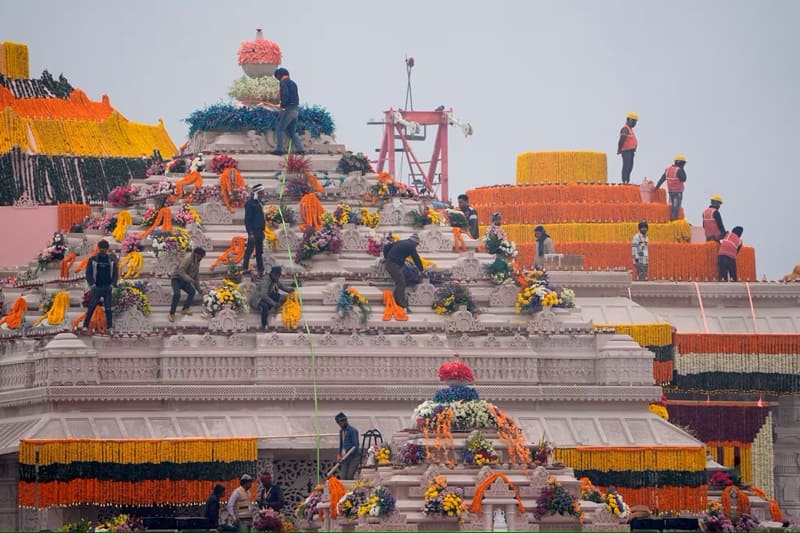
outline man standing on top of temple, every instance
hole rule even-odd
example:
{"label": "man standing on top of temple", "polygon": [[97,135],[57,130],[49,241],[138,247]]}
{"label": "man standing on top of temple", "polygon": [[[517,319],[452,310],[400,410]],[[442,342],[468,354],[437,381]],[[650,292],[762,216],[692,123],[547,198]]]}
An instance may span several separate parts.
{"label": "man standing on top of temple", "polygon": [[264,190],[264,185],[260,184],[255,184],[252,189],[252,197],[245,202],[244,213],[245,228],[247,233],[247,239],[243,265],[244,272],[247,273],[249,269],[250,256],[255,252],[258,275],[259,279],[264,276],[263,253],[264,231],[266,225],[266,221],[261,202],[261,195]]}
{"label": "man standing on top of temple", "polygon": [[684,168],[686,163],[686,157],[682,153],[675,156],[673,165],[667,168],[657,183],[654,189],[659,189],[662,184],[666,181],[670,206],[671,204],[671,216],[670,220],[677,220],[682,202],[682,197],[684,190],[684,184],[687,178]]}
{"label": "man standing on top of temple", "polygon": [[638,121],[638,114],[634,112],[629,112],[626,117],[626,124],[621,128],[617,153],[621,155],[622,159],[622,168],[621,175],[622,183],[626,184],[630,183],[630,177],[633,167],[634,155],[638,145],[637,139],[633,130]]}
{"label": "man standing on top of temple", "polygon": [[276,129],[276,147],[272,154],[275,155],[284,155],[284,134],[288,134],[290,138],[290,143],[288,152],[296,154],[305,154],[302,142],[296,131],[298,123],[299,109],[299,97],[297,85],[290,77],[288,70],[282,67],[275,70],[274,75],[280,82],[279,88],[280,104],[279,118]]}
{"label": "man standing on top of temple", "polygon": [[477,239],[479,234],[478,213],[469,203],[468,195],[464,194],[461,194],[457,197],[459,209],[464,215],[467,222],[467,231],[473,239]]}
{"label": "man standing on top of temple", "polygon": [[710,197],[710,205],[704,211],[702,215],[703,225],[704,230],[707,241],[714,241],[719,242],[726,232],[719,209],[722,203],[722,196],[715,194]]}

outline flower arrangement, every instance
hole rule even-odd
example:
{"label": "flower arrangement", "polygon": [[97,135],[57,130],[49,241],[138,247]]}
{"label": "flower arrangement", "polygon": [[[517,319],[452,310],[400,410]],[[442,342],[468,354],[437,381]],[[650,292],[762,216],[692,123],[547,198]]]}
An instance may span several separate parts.
{"label": "flower arrangement", "polygon": [[146,294],[147,290],[147,283],[144,281],[137,281],[121,280],[113,291],[111,296],[112,308],[115,313],[120,313],[133,308],[137,309],[146,316],[152,312],[149,300]]}
{"label": "flower arrangement", "polygon": [[121,244],[121,250],[122,254],[127,254],[133,251],[143,251],[143,246],[141,240],[138,233],[132,233],[126,235]]}
{"label": "flower arrangement", "polygon": [[422,463],[426,459],[425,446],[411,442],[407,442],[398,450],[396,462],[404,466],[410,466]]}
{"label": "flower arrangement", "polygon": [[323,223],[333,223],[342,226],[345,224],[352,222],[352,207],[347,203],[341,203],[336,206],[333,212],[325,212],[323,215]]}
{"label": "flower arrangement", "polygon": [[390,514],[395,510],[396,500],[388,488],[378,485],[371,492],[366,502],[359,506],[357,513],[359,517],[364,516],[377,517],[386,516]]}
{"label": "flower arrangement", "polygon": [[515,271],[506,260],[499,256],[492,262],[484,267],[484,271],[494,284],[501,285],[511,282],[514,278]]}
{"label": "flower arrangement", "polygon": [[436,314],[451,314],[456,311],[462,306],[465,306],[468,311],[473,312],[478,311],[467,286],[455,282],[447,282],[436,289],[432,306]]}
{"label": "flower arrangement", "polygon": [[467,437],[463,460],[465,464],[481,466],[493,464],[497,464],[499,459],[492,443],[486,439],[482,431],[476,429]]}
{"label": "flower arrangement", "polygon": [[229,168],[238,168],[239,161],[234,158],[226,154],[217,154],[211,159],[210,166],[213,173],[221,174],[225,170]]}
{"label": "flower arrangement", "polygon": [[480,399],[478,394],[475,388],[458,383],[455,383],[439,389],[435,393],[433,399],[434,402],[443,403],[448,403],[460,401],[468,402]]}
{"label": "flower arrangement", "polygon": [[[189,125],[189,137],[200,131],[222,130],[231,131],[267,131],[275,128],[278,121],[278,111],[258,107],[243,106],[237,107],[231,104],[219,103],[200,110],[196,110],[185,120]],[[301,105],[299,109],[297,132],[301,135],[304,131],[308,131],[313,137],[318,137],[322,134],[330,135],[334,134],[335,126],[332,118],[325,108],[317,106],[310,107]]]}
{"label": "flower arrangement", "polygon": [[141,518],[125,514],[119,514],[114,516],[113,516],[104,522],[97,525],[92,531],[99,532],[107,531],[112,532],[135,531],[144,531],[145,528]]}
{"label": "flower arrangement", "polygon": [[199,213],[188,203],[184,203],[179,211],[172,216],[174,223],[180,226],[185,227],[191,224],[202,225],[202,219]]}
{"label": "flower arrangement", "polygon": [[734,484],[732,479],[729,473],[725,471],[715,471],[710,477],[708,482],[709,488],[713,488],[718,489],[727,487]]}
{"label": "flower arrangement", "polygon": [[284,168],[287,173],[296,173],[305,174],[311,170],[311,161],[307,156],[296,154],[289,154],[283,162],[281,162],[281,167]]}
{"label": "flower arrangement", "polygon": [[284,222],[289,226],[297,223],[297,214],[293,208],[283,205],[269,205],[264,212],[265,216],[266,224],[270,227],[274,229],[281,227]]}
{"label": "flower arrangement", "polygon": [[246,41],[242,42],[238,51],[238,61],[239,65],[250,63],[262,63],[279,65],[282,60],[282,53],[278,44],[269,40],[256,38],[256,40]]}
{"label": "flower arrangement", "polygon": [[164,175],[166,168],[166,162],[159,160],[157,160],[152,162],[145,172],[147,177],[154,176]]}
{"label": "flower arrangement", "polygon": [[342,317],[349,315],[355,307],[361,309],[361,321],[362,325],[367,324],[371,310],[368,300],[354,287],[346,285],[341,289],[336,306],[337,313]]}
{"label": "flower arrangement", "polygon": [[187,168],[186,160],[182,157],[177,157],[166,164],[166,172],[171,173],[182,174],[187,172]]}
{"label": "flower arrangement", "polygon": [[615,516],[621,519],[627,519],[630,513],[630,509],[621,496],[614,487],[609,487],[608,492],[602,497],[608,510]]}
{"label": "flower arrangement", "polygon": [[748,513],[743,513],[739,515],[737,520],[735,524],[735,531],[759,531],[764,529],[760,526],[760,522],[758,518]]}
{"label": "flower arrangement", "polygon": [[547,481],[547,485],[543,488],[533,512],[535,519],[539,520],[545,516],[559,514],[563,516],[571,516],[582,520],[583,515],[578,502],[572,495],[570,495],[557,479],[553,477],[549,477]]}
{"label": "flower arrangement", "polygon": [[437,211],[429,207],[423,207],[415,211],[411,211],[406,215],[410,218],[410,223],[414,228],[419,229],[426,225],[437,225],[441,223],[443,219],[442,215]]}
{"label": "flower arrangement", "polygon": [[183,253],[187,252],[193,248],[192,240],[188,232],[182,228],[173,228],[173,231],[154,230],[150,236],[153,239],[152,248],[156,257],[158,257],[163,253]]}
{"label": "flower arrangement", "polygon": [[367,249],[367,253],[375,257],[381,257],[383,248],[385,242],[385,238],[377,238],[373,236],[368,237]]}
{"label": "flower arrangement", "polygon": [[462,430],[488,428],[497,428],[497,422],[491,411],[489,403],[484,400],[458,401],[443,403],[427,400],[416,407],[412,415],[419,430],[433,430],[443,418],[443,413],[448,412],[446,416],[452,418],[451,430]]}
{"label": "flower arrangement", "polygon": [[87,220],[84,226],[86,230],[98,230],[111,233],[116,227],[117,217],[108,213],[98,216],[94,216]]}
{"label": "flower arrangement", "polygon": [[265,508],[259,510],[254,519],[252,527],[253,531],[266,531],[279,532],[284,530],[284,521],[282,516],[277,512],[269,508]]}
{"label": "flower arrangement", "polygon": [[111,190],[108,196],[108,200],[111,205],[115,207],[125,207],[129,206],[137,195],[138,189],[128,186],[118,186]]}
{"label": "flower arrangement", "polygon": [[654,414],[665,420],[669,421],[669,415],[666,406],[659,403],[649,403],[649,411]]}
{"label": "flower arrangement", "polygon": [[52,306],[55,300],[56,292],[50,292],[41,298],[39,305],[39,310],[44,313],[48,312]]}
{"label": "flower arrangement", "polygon": [[588,477],[582,477],[580,487],[580,499],[597,503],[604,503],[603,494],[593,485]]}
{"label": "flower arrangement", "polygon": [[342,250],[343,243],[341,235],[341,230],[335,225],[327,225],[322,227],[319,231],[315,231],[312,227],[308,227],[304,232],[301,244],[296,253],[295,262],[302,263],[314,256],[323,252],[338,253]]}
{"label": "flower arrangement", "polygon": [[540,465],[547,464],[552,456],[554,451],[553,445],[542,436],[536,445],[531,450],[531,456],[534,462]]}
{"label": "flower arrangement", "polygon": [[353,153],[352,151],[345,151],[338,163],[336,170],[344,174],[348,174],[352,172],[358,171],[362,174],[374,172],[368,157],[361,152],[357,153]]}
{"label": "flower arrangement", "polygon": [[277,102],[279,97],[279,81],[272,76],[259,76],[252,78],[248,76],[243,76],[233,81],[228,93],[229,96],[242,102],[254,101],[261,102]]}
{"label": "flower arrangement", "polygon": [[467,505],[464,501],[463,492],[461,488],[451,488],[447,486],[447,479],[443,476],[435,476],[424,493],[424,499],[423,514],[430,516],[437,516],[460,517],[464,511],[466,511]]}
{"label": "flower arrangement", "polygon": [[148,228],[152,226],[155,221],[159,211],[159,209],[155,207],[150,207],[143,213],[141,227]]}
{"label": "flower arrangement", "polygon": [[438,374],[440,381],[446,382],[449,381],[455,381],[463,383],[471,383],[475,381],[474,374],[470,366],[458,360],[454,360],[441,364],[438,369]]}
{"label": "flower arrangement", "polygon": [[381,465],[387,465],[391,464],[391,449],[388,443],[383,443],[380,445],[374,444],[369,448],[368,453],[367,464],[368,466]]}
{"label": "flower arrangement", "polygon": [[363,195],[363,199],[374,204],[379,200],[385,201],[391,198],[400,197],[414,197],[413,192],[407,188],[404,184],[394,179],[386,171],[379,174],[376,184],[371,187],[368,193]]}
{"label": "flower arrangement", "polygon": [[223,279],[221,286],[206,293],[203,298],[203,304],[205,313],[212,317],[224,308],[228,308],[238,313],[244,310],[248,304],[244,294],[240,292],[238,284],[228,279]]}
{"label": "flower arrangement", "polygon": [[363,479],[359,479],[351,488],[349,491],[344,494],[337,504],[337,508],[340,514],[346,518],[354,521],[358,516],[359,509],[368,502],[372,487],[370,481]]}
{"label": "flower arrangement", "polygon": [[490,225],[483,239],[485,247],[487,253],[499,256],[503,258],[512,259],[518,255],[518,251],[515,243],[507,239],[505,232],[500,226]]}
{"label": "flower arrangement", "polygon": [[323,498],[325,485],[320,483],[315,486],[308,497],[295,508],[295,517],[299,519],[304,519],[309,521],[313,520],[318,513],[317,507]]}
{"label": "flower arrangement", "polygon": [[313,192],[313,188],[309,180],[305,174],[300,174],[291,176],[286,183],[285,194],[291,197],[302,197],[308,193]]}
{"label": "flower arrangement", "polygon": [[516,313],[526,313],[533,314],[540,311],[545,307],[574,307],[574,292],[567,289],[560,291],[564,296],[562,299],[558,289],[549,283],[548,277],[545,271],[537,269],[527,272],[525,278],[524,285],[518,293],[515,308]]}
{"label": "flower arrangement", "polygon": [[93,531],[92,525],[90,521],[85,519],[80,519],[79,521],[75,522],[64,523],[57,531],[62,532],[73,533]]}
{"label": "flower arrangement", "polygon": [[44,269],[47,264],[54,261],[59,261],[64,259],[68,247],[66,237],[61,232],[55,232],[47,246],[39,255],[37,259],[38,265],[37,271]]}
{"label": "flower arrangement", "polygon": [[724,511],[720,503],[712,501],[708,503],[706,510],[702,517],[702,529],[705,531],[735,531],[735,527]]}
{"label": "flower arrangement", "polygon": [[370,213],[368,208],[364,207],[360,207],[358,211],[355,213],[354,220],[355,225],[362,225],[369,228],[376,228],[380,223],[380,212],[376,211],[372,213]]}
{"label": "flower arrangement", "polygon": [[455,227],[460,228],[466,230],[468,225],[467,220],[463,212],[459,210],[455,209],[446,209],[445,212],[448,222],[451,227]]}
{"label": "flower arrangement", "polygon": [[166,196],[174,193],[174,188],[169,180],[163,180],[149,185],[142,190],[141,195],[146,198],[157,196]]}

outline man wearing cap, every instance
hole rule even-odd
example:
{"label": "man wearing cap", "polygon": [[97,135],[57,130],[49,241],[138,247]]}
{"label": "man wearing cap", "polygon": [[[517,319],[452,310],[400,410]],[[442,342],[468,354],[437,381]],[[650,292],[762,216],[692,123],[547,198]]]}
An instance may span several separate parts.
{"label": "man wearing cap", "polygon": [[263,184],[256,184],[252,189],[252,195],[245,203],[245,227],[247,234],[246,250],[244,256],[243,269],[246,273],[249,268],[250,255],[255,251],[258,276],[262,277],[264,273],[263,254],[264,233],[266,222],[262,206],[260,201],[260,197],[264,189]]}
{"label": "man wearing cap", "polygon": [[259,508],[268,508],[280,513],[284,505],[284,501],[282,491],[280,485],[273,483],[272,473],[265,471],[258,476],[261,483],[258,493],[257,499]]}
{"label": "man wearing cap", "polygon": [[[256,288],[259,298],[258,307],[261,314],[261,327],[266,330],[268,327],[268,316],[271,311],[277,311],[286,299],[287,294],[294,292],[295,288],[284,284],[280,281],[282,270],[282,266],[276,265],[271,268],[269,275],[260,279],[256,284]],[[280,290],[286,294],[280,295]]]}
{"label": "man wearing cap", "polygon": [[336,461],[341,463],[339,469],[341,479],[346,480],[354,479],[360,458],[358,441],[359,433],[357,429],[349,424],[346,416],[342,411],[335,416],[335,421],[340,426],[339,437],[339,448]]}
{"label": "man wearing cap", "polygon": [[630,175],[633,168],[634,156],[638,143],[637,139],[633,130],[638,121],[638,114],[634,112],[629,112],[626,117],[626,122],[621,129],[620,134],[617,153],[621,155],[623,164],[621,174],[622,183],[627,185],[630,181]]}
{"label": "man wearing cap", "polygon": [[102,298],[105,311],[107,330],[112,331],[112,287],[116,287],[118,278],[118,261],[115,255],[109,252],[109,243],[104,239],[99,241],[97,245],[98,253],[90,257],[86,269],[86,280],[91,290],[91,294],[87,312],[81,329],[86,330],[98,304]]}
{"label": "man wearing cap", "polygon": [[200,247],[196,247],[192,252],[182,259],[177,268],[171,275],[171,283],[173,292],[168,320],[173,323],[176,319],[175,314],[180,298],[180,292],[183,291],[187,293],[187,298],[182,309],[182,315],[192,315],[191,306],[196,293],[201,292],[201,288],[199,282],[199,266],[201,261],[206,254],[205,250]]}
{"label": "man wearing cap", "polygon": [[720,281],[738,281],[737,272],[737,256],[743,244],[741,237],[744,229],[740,226],[736,226],[721,239],[718,251],[718,268]]}
{"label": "man wearing cap", "polygon": [[227,503],[227,508],[229,515],[234,521],[234,525],[238,526],[239,531],[250,531],[252,526],[253,519],[252,512],[250,508],[251,501],[249,492],[253,482],[253,478],[248,474],[243,474],[240,478],[240,485],[231,495]]}
{"label": "man wearing cap", "polygon": [[534,234],[536,242],[536,252],[533,267],[536,269],[544,269],[544,258],[546,254],[551,254],[555,253],[553,240],[545,230],[544,226],[539,225],[534,228]]}
{"label": "man wearing cap", "polygon": [[684,168],[686,163],[686,158],[682,153],[675,156],[673,165],[667,168],[657,183],[654,189],[659,189],[662,184],[666,181],[670,206],[671,204],[671,216],[670,220],[677,220],[682,202],[682,197],[684,190],[684,184],[687,178]]}
{"label": "man wearing cap", "polygon": [[638,230],[632,239],[632,251],[633,261],[639,281],[646,281],[648,277],[649,259],[648,249],[649,245],[647,234],[649,228],[647,221],[643,220],[638,223]]}
{"label": "man wearing cap", "polygon": [[387,253],[385,253],[385,267],[394,282],[395,286],[393,293],[395,301],[398,305],[410,312],[406,294],[406,282],[403,270],[407,257],[411,257],[414,263],[422,274],[424,269],[417,250],[420,240],[418,234],[412,234],[408,239],[400,240],[393,243]]}
{"label": "man wearing cap", "polygon": [[276,149],[271,153],[274,155],[284,155],[284,134],[288,133],[290,137],[290,147],[289,151],[296,154],[305,154],[303,144],[296,131],[299,113],[299,97],[297,85],[290,77],[289,71],[284,68],[277,68],[274,73],[275,78],[279,80],[280,110],[278,122],[276,129]]}
{"label": "man wearing cap", "polygon": [[703,226],[707,241],[714,241],[719,242],[726,232],[719,209],[722,203],[722,196],[715,194],[710,197],[710,205],[704,211],[702,215],[703,222]]}

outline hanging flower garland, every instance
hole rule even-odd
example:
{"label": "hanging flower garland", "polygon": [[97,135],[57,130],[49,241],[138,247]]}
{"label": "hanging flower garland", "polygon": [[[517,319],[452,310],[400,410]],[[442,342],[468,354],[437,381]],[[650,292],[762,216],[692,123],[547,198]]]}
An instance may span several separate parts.
{"label": "hanging flower garland", "polygon": [[132,218],[131,213],[127,210],[121,210],[117,215],[117,220],[116,225],[112,233],[112,235],[117,242],[121,242],[124,240],[128,226],[132,225]]}
{"label": "hanging flower garland", "polygon": [[323,217],[324,210],[318,196],[315,193],[309,192],[302,197],[299,203],[301,216],[304,222],[303,228],[313,228],[315,231],[320,229],[323,224],[322,215]]}
{"label": "hanging flower garland", "polygon": [[[89,333],[103,333],[107,331],[107,325],[105,312],[102,306],[97,306],[90,320],[88,327]],[[72,321],[71,329],[74,331],[78,329],[85,319],[88,310],[82,313]]]}
{"label": "hanging flower garland", "polygon": [[243,259],[246,248],[246,237],[239,235],[231,237],[230,245],[211,263],[209,268],[213,271],[218,264],[223,263],[240,263]]}
{"label": "hanging flower garland", "polygon": [[[155,216],[149,226],[140,236],[141,240],[145,238],[151,233],[160,227],[163,232],[169,232],[173,229],[172,220],[172,212],[170,208],[165,206],[153,212]],[[148,214],[153,215],[149,213],[145,213],[145,223],[146,225],[149,220]]]}
{"label": "hanging flower garland", "polygon": [[56,326],[61,324],[64,320],[66,312],[70,305],[69,293],[65,291],[58,292],[52,297],[52,301],[48,303],[45,313],[34,321],[33,327],[36,327],[46,319],[50,325]]}
{"label": "hanging flower garland", "polygon": [[112,292],[112,307],[115,313],[121,313],[130,309],[138,309],[143,315],[148,316],[152,312],[149,300],[146,294],[147,290],[147,282],[143,281],[136,281],[124,280],[119,282]]}
{"label": "hanging flower garland", "polygon": [[396,302],[392,291],[384,290],[383,293],[383,301],[385,308],[382,320],[387,321],[394,319],[400,321],[408,321],[408,316],[404,308],[400,306]]}
{"label": "hanging flower garland", "polygon": [[247,196],[247,192],[243,176],[237,168],[233,167],[229,167],[222,171],[219,178],[219,183],[220,195],[223,203],[232,214],[237,207],[243,207]]}
{"label": "hanging flower garland", "polygon": [[70,251],[66,255],[60,262],[60,270],[59,274],[61,279],[65,279],[69,277],[69,272],[76,260],[77,256],[74,252]]}
{"label": "hanging flower garland", "polygon": [[182,179],[175,183],[175,194],[178,199],[183,198],[184,194],[184,187],[191,186],[195,189],[200,188],[203,184],[203,179],[201,173],[197,169],[185,175]]}
{"label": "hanging flower garland", "polygon": [[10,311],[5,316],[0,319],[0,325],[4,324],[10,329],[19,329],[23,322],[24,315],[28,308],[27,303],[24,297],[19,296],[15,301]]}
{"label": "hanging flower garland", "polygon": [[354,287],[346,285],[341,289],[336,305],[336,309],[338,316],[345,317],[353,312],[356,307],[360,310],[360,319],[362,326],[368,322],[371,310],[368,300]]}
{"label": "hanging flower garland", "polygon": [[286,299],[281,307],[281,316],[284,326],[288,329],[294,330],[299,326],[301,315],[301,307],[299,301],[298,291],[294,291],[288,294]]}
{"label": "hanging flower garland", "polygon": [[142,252],[136,250],[132,250],[122,258],[119,264],[119,270],[123,279],[133,279],[138,278],[142,271],[144,262]]}

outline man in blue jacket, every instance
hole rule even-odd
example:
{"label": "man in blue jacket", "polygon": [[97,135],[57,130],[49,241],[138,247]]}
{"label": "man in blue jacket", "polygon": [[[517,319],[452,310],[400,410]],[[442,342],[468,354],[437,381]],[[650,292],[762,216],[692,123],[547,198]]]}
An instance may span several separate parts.
{"label": "man in blue jacket", "polygon": [[112,332],[112,287],[117,286],[118,274],[118,262],[116,256],[108,252],[110,243],[103,239],[97,243],[98,252],[89,259],[86,269],[86,280],[91,290],[91,294],[87,312],[82,329],[87,329],[94,312],[102,297],[105,310],[107,331]]}
{"label": "man in blue jacket", "polygon": [[275,155],[284,155],[284,134],[287,133],[290,137],[290,149],[287,151],[297,154],[305,154],[302,142],[296,131],[299,113],[299,97],[297,85],[290,77],[288,70],[284,68],[277,68],[274,73],[275,78],[279,80],[280,110],[279,118],[276,130],[276,149],[271,153]]}
{"label": "man in blue jacket", "polygon": [[360,460],[359,445],[358,441],[359,433],[356,428],[348,424],[347,418],[345,414],[341,412],[335,416],[335,421],[340,426],[339,439],[339,450],[337,456],[337,462],[340,462],[340,478],[343,480],[353,480]]}
{"label": "man in blue jacket", "polygon": [[265,187],[261,184],[257,184],[252,188],[253,195],[245,202],[245,227],[247,234],[247,240],[243,266],[243,270],[247,272],[249,268],[250,255],[255,251],[258,276],[262,277],[264,273],[263,254],[264,233],[266,222],[262,206],[260,200],[260,196]]}

